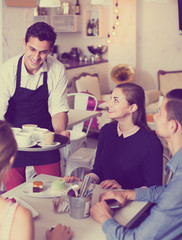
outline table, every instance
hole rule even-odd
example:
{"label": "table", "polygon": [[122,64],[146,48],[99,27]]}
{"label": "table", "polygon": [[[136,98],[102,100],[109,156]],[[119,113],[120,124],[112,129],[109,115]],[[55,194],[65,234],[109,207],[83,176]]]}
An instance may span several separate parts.
{"label": "table", "polygon": [[[45,240],[45,231],[51,227],[56,225],[59,223],[70,226],[74,233],[73,240],[92,240],[94,239],[105,240],[105,235],[102,230],[101,225],[97,222],[91,217],[83,219],[75,219],[70,217],[68,213],[60,214],[56,214],[53,210],[52,198],[43,198],[31,197],[23,194],[22,190],[26,183],[24,183],[2,195],[4,197],[12,196],[20,198],[25,201],[33,207],[39,212],[39,216],[34,219],[35,229],[35,240]],[[117,211],[114,217],[119,223],[127,227],[131,226],[131,225],[150,205],[148,202],[142,202],[132,201],[123,208]],[[50,182],[58,178],[56,177],[42,174],[33,179],[35,180],[40,180],[44,182]],[[98,184],[95,189],[92,201],[92,205],[99,200],[98,199],[101,192],[108,191],[103,189],[100,189]],[[32,182],[33,180],[29,181]]]}
{"label": "table", "polygon": [[99,111],[90,111],[82,110],[70,109],[68,113],[69,120],[68,123],[68,128],[74,127],[73,126],[90,119],[98,116],[101,114]]}

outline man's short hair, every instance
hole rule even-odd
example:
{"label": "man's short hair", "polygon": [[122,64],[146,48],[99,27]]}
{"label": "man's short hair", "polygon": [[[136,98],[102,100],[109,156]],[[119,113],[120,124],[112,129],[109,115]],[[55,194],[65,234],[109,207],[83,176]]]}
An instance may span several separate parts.
{"label": "man's short hair", "polygon": [[177,120],[182,126],[182,89],[174,89],[172,90],[166,94],[166,97],[168,100],[166,104],[166,108],[168,119],[169,120]]}
{"label": "man's short hair", "polygon": [[39,41],[47,41],[51,42],[51,47],[53,46],[56,40],[57,34],[55,32],[53,27],[48,24],[44,22],[38,22],[30,26],[27,30],[25,37],[25,41],[26,43],[28,42],[30,37],[34,37],[39,39]]}

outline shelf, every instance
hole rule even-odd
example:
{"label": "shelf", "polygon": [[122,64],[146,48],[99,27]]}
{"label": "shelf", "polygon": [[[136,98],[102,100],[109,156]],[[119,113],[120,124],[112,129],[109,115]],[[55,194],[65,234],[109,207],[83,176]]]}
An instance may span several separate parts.
{"label": "shelf", "polygon": [[[92,39],[97,38],[101,38],[106,37],[106,23],[105,18],[106,14],[105,13],[104,8],[98,8],[94,9],[85,9],[84,12],[84,18],[83,23],[84,21],[84,26],[83,33],[84,37]],[[97,18],[99,21],[99,23],[98,34],[97,34],[94,36],[87,36],[87,25],[89,20],[91,20],[93,19],[96,21]]]}
{"label": "shelf", "polygon": [[79,15],[54,15],[56,16],[51,16],[51,23],[53,27],[54,27],[56,32],[81,32],[81,16]]}
{"label": "shelf", "polygon": [[39,22],[45,22],[49,24],[50,24],[50,20],[48,15],[40,15],[38,16],[34,16],[34,23]]}

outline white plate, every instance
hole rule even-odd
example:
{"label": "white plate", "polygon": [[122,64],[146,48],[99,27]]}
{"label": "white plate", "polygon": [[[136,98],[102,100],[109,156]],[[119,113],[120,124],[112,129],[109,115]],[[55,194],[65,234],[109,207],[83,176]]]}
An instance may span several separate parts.
{"label": "white plate", "polygon": [[37,143],[37,141],[32,141],[29,145],[25,146],[18,146],[18,148],[27,148],[35,146]]}
{"label": "white plate", "polygon": [[17,202],[24,207],[30,210],[32,213],[33,218],[37,217],[39,214],[37,211],[37,209],[36,211],[33,207],[23,200],[17,197],[8,197],[8,199],[10,199],[14,198],[16,201]]}
{"label": "white plate", "polygon": [[40,142],[39,141],[38,146],[39,146],[43,148],[52,147],[58,146],[62,143],[58,142],[54,142],[53,145],[45,145],[44,143]]}
{"label": "white plate", "polygon": [[51,183],[44,183],[43,190],[42,192],[33,192],[33,183],[26,183],[23,190],[23,194],[28,195],[34,197],[44,198],[48,198],[57,197],[65,195],[67,191],[66,190],[66,189],[63,191],[59,193],[53,194],[55,195],[51,194]]}

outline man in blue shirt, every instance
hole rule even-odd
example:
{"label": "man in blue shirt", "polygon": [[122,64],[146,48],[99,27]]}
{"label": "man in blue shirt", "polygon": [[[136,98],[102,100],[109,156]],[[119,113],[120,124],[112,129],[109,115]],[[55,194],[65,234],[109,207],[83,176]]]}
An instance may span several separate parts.
{"label": "man in blue shirt", "polygon": [[[165,240],[182,239],[182,89],[175,89],[169,92],[168,92],[160,108],[160,110],[156,115],[156,120],[157,128],[156,132],[158,136],[163,137],[167,142],[172,155],[173,156],[166,167],[170,172],[169,176],[172,177],[166,186],[154,186],[147,188],[138,188],[134,190],[116,191],[109,191],[100,195],[100,202],[96,203],[91,210],[92,217],[101,224],[107,240],[123,239],[148,240],[160,239]],[[116,199],[123,207],[128,200],[147,201],[155,204],[151,211],[150,215],[137,227],[133,229],[128,229],[116,222],[112,217],[113,213],[105,202],[108,199]]]}

